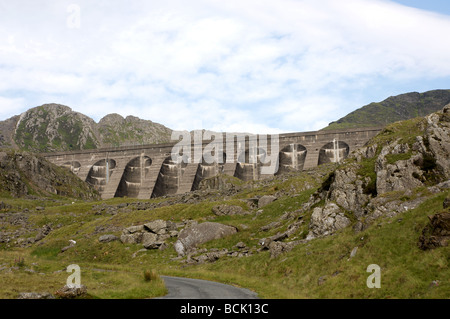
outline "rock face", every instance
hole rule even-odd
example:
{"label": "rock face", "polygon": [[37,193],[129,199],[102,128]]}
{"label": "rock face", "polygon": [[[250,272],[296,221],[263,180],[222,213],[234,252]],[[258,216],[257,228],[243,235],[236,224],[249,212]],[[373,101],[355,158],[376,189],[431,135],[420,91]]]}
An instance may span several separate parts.
{"label": "rock face", "polygon": [[333,177],[334,178],[330,188],[328,197],[331,202],[334,202],[345,210],[353,211],[356,216],[361,216],[364,214],[362,208],[369,200],[369,195],[363,190],[366,188],[370,181],[365,179],[361,179],[357,174],[358,165],[352,164],[347,167],[336,171]]}
{"label": "rock face", "polygon": [[66,106],[57,104],[46,104],[28,110],[19,116],[0,122],[0,147],[17,148],[33,152],[48,152],[87,149],[136,144],[152,144],[170,142],[172,130],[160,124],[130,116],[126,118],[116,114],[107,115],[97,123],[87,116],[77,112]]}
{"label": "rock face", "polygon": [[450,207],[450,195],[444,200],[443,207],[445,209]]}
{"label": "rock face", "polygon": [[251,213],[244,211],[243,207],[237,206],[223,205],[219,205],[214,207],[213,208],[212,210],[215,215],[220,216],[227,216],[242,215],[246,215]]}
{"label": "rock face", "polygon": [[181,231],[175,244],[175,249],[180,256],[183,256],[190,251],[189,250],[193,248],[197,245],[213,240],[222,238],[237,233],[237,229],[235,227],[224,225],[219,223],[205,222],[206,223],[199,224],[186,228]]}
{"label": "rock face", "polygon": [[98,137],[101,146],[116,146],[139,143],[140,144],[157,144],[170,142],[172,130],[160,124],[147,120],[143,120],[133,116],[129,116],[125,118],[117,114],[110,114],[101,119],[96,127],[97,127],[99,133]]}
{"label": "rock face", "polygon": [[36,152],[46,152],[60,150],[95,148],[99,143],[95,135],[93,128],[95,124],[93,120],[83,114],[72,111],[69,107],[56,104],[49,104],[31,109],[21,115],[16,125],[14,139],[16,143],[20,148]]}
{"label": "rock face", "polygon": [[51,294],[47,292],[40,293],[32,292],[23,292],[21,293],[20,293],[17,299],[55,299],[55,297]]}
{"label": "rock face", "polygon": [[7,192],[14,197],[21,197],[29,194],[32,192],[44,195],[54,194],[76,198],[89,199],[98,199],[99,195],[95,190],[70,172],[63,169],[55,165],[40,157],[26,153],[18,153],[11,151],[7,152],[0,152],[0,189]]}
{"label": "rock face", "polygon": [[435,248],[447,246],[450,239],[450,213],[441,213],[430,217],[430,224],[425,227],[419,240],[418,244],[420,249],[424,250],[435,249]]}
{"label": "rock face", "polygon": [[[325,205],[314,209],[309,227],[308,239],[331,235],[340,229],[351,226],[350,216],[355,218],[354,230],[360,231],[366,228],[375,220],[381,216],[391,217],[415,208],[424,200],[420,197],[409,196],[419,187],[428,187],[430,191],[435,193],[447,189],[450,176],[450,105],[446,105],[442,111],[431,114],[422,119],[411,120],[407,123],[401,122],[388,127],[372,140],[364,147],[352,154],[347,162],[330,175],[306,206],[309,207],[325,200]],[[395,197],[395,192],[406,194],[402,197]],[[351,215],[344,216],[344,211]]]}
{"label": "rock face", "polygon": [[119,238],[117,236],[113,235],[103,235],[99,237],[99,242],[105,243],[119,240]]}
{"label": "rock face", "polygon": [[65,299],[73,299],[82,297],[87,295],[87,287],[83,285],[79,287],[69,287],[67,285],[55,292],[55,294],[58,298]]}
{"label": "rock face", "polygon": [[330,235],[341,229],[348,227],[352,222],[344,215],[339,206],[333,203],[328,203],[324,208],[319,207],[315,208],[311,217],[310,226],[310,232],[307,238],[308,239]]}
{"label": "rock face", "polygon": [[268,195],[265,196],[262,196],[258,201],[258,208],[262,208],[268,205],[278,199],[274,196]]}
{"label": "rock face", "polygon": [[177,226],[176,224],[170,221],[156,220],[143,225],[132,226],[124,229],[120,237],[120,241],[125,244],[142,244],[144,248],[149,249],[163,249],[167,247],[165,241],[171,237],[175,237],[178,235]]}

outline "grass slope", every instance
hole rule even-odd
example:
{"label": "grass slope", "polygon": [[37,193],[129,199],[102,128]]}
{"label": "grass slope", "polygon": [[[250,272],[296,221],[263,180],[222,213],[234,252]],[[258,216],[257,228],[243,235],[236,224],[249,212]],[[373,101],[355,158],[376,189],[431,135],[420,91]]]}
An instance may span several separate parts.
{"label": "grass slope", "polygon": [[[257,292],[263,298],[448,298],[450,289],[449,283],[450,273],[448,265],[450,248],[446,247],[425,252],[418,249],[417,242],[422,230],[428,222],[427,216],[443,210],[442,204],[448,192],[430,196],[428,200],[416,209],[406,214],[390,219],[383,219],[362,233],[356,234],[349,228],[333,236],[297,246],[290,252],[273,259],[265,252],[242,258],[224,257],[214,264],[187,265],[175,260],[176,254],[173,249],[138,252],[142,247],[138,245],[124,245],[119,242],[99,243],[99,230],[107,228],[117,229],[108,233],[119,235],[122,228],[161,218],[176,221],[190,218],[200,222],[208,220],[236,226],[241,230],[234,236],[205,244],[204,248],[231,248],[242,240],[247,246],[257,245],[259,238],[267,237],[284,228],[262,233],[260,228],[277,219],[287,212],[297,210],[321,184],[319,179],[312,178],[311,172],[305,172],[297,176],[276,180],[266,185],[252,189],[226,200],[206,201],[194,204],[176,204],[149,210],[133,210],[112,215],[97,212],[92,208],[99,204],[118,205],[122,203],[135,203],[135,199],[114,199],[104,202],[82,202],[66,205],[49,202],[38,203],[46,206],[45,211],[34,211],[34,201],[9,199],[5,200],[14,209],[29,207],[29,222],[38,228],[46,224],[60,225],[40,242],[27,248],[17,248],[5,243],[0,244],[0,268],[13,266],[20,256],[25,262],[15,271],[0,270],[1,287],[0,298],[15,298],[20,291],[46,291],[53,292],[63,286],[69,274],[61,271],[71,264],[79,264],[82,271],[82,284],[87,285],[91,298],[147,298],[163,295],[167,292],[161,280],[145,281],[144,274],[145,270],[155,270],[159,274],[183,276],[213,280],[249,288]],[[294,195],[285,196],[265,207],[261,215],[232,216],[218,217],[212,214],[212,207],[219,204],[241,205],[248,209],[241,199],[288,190]],[[378,264],[381,268],[381,289],[369,289],[366,285],[367,277],[371,274],[365,271],[370,264]],[[305,237],[311,212],[303,215],[305,222],[296,235],[297,240]],[[61,248],[67,246],[69,238],[77,241],[76,246],[61,254]],[[320,177],[334,170],[332,166],[322,167]],[[350,253],[355,247],[359,247],[356,256],[349,260]],[[300,190],[305,183],[311,184],[312,189]],[[439,279],[440,286],[430,287],[430,283]]]}
{"label": "grass slope", "polygon": [[330,123],[330,125],[322,130],[330,130],[369,127],[384,126],[388,124],[413,118],[425,116],[429,114],[440,110],[450,102],[450,90],[435,90],[422,93],[413,92],[392,97],[378,103],[372,103],[352,112],[351,113],[335,122]]}

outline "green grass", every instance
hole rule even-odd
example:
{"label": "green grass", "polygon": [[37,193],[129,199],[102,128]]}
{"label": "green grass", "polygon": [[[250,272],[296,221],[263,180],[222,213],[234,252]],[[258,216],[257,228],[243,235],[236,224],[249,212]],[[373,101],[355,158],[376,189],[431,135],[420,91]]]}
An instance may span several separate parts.
{"label": "green grass", "polygon": [[411,158],[412,154],[412,152],[407,152],[409,153],[393,154],[388,154],[386,157],[386,159],[387,163],[392,165],[399,161],[403,161],[408,160]]}
{"label": "green grass", "polygon": [[394,122],[407,120],[413,118],[422,117],[433,112],[440,111],[449,102],[449,90],[435,90],[419,94],[412,93],[391,97],[379,103],[372,103],[361,108],[349,114],[343,118],[337,121],[332,123],[327,127],[322,130],[345,129],[380,126],[384,126]]}
{"label": "green grass", "polygon": [[[147,281],[142,274],[144,270],[142,266],[138,267],[134,267],[110,265],[99,263],[85,263],[77,261],[80,267],[81,273],[81,284],[87,286],[89,298],[98,299],[140,299],[151,298],[161,296],[167,293],[164,283],[160,277],[155,272],[152,276],[152,280]],[[16,299],[20,292],[47,292],[54,293],[65,285],[70,274],[65,271],[65,268],[74,262],[56,260],[53,256],[50,258],[44,254],[28,254],[27,251],[21,250],[20,254],[25,261],[25,265],[16,270],[9,272],[0,272],[0,278],[2,285],[0,291],[0,298],[5,299]],[[17,253],[7,252],[4,251],[0,253],[0,265],[5,263],[9,266],[15,266],[10,262],[16,258]],[[27,269],[34,270],[31,272]]]}
{"label": "green grass", "polygon": [[[261,215],[215,217],[212,213],[212,207],[218,203],[239,204],[244,202],[237,200],[189,205],[183,204],[164,207],[149,211],[134,211],[113,216],[92,215],[89,210],[97,203],[80,203],[69,206],[78,216],[64,214],[65,207],[53,206],[38,214],[34,212],[30,218],[34,223],[59,223],[63,226],[53,231],[39,244],[26,249],[0,250],[0,265],[6,262],[11,263],[18,254],[24,257],[26,265],[18,271],[8,274],[0,272],[0,279],[3,283],[1,297],[14,298],[19,291],[54,291],[63,286],[68,274],[54,272],[74,263],[82,267],[82,283],[86,285],[91,298],[146,298],[166,294],[162,281],[154,280],[146,281],[143,273],[151,268],[159,274],[185,276],[218,281],[252,289],[264,298],[437,298],[448,297],[449,260],[450,250],[446,247],[426,252],[418,250],[417,243],[421,231],[428,221],[428,215],[442,210],[442,202],[448,193],[443,193],[431,198],[415,210],[392,219],[382,219],[361,234],[355,234],[350,227],[330,237],[299,245],[290,252],[272,260],[266,251],[249,257],[237,258],[224,257],[214,264],[187,266],[172,260],[177,255],[172,248],[162,251],[149,251],[138,254],[135,259],[130,256],[142,247],[138,245],[124,245],[119,242],[98,243],[99,235],[92,235],[96,226],[107,225],[128,226],[160,218],[178,220],[189,218],[201,221],[210,220],[247,228],[228,238],[211,242],[202,246],[208,248],[225,248],[230,249],[240,241],[251,247],[257,244],[259,239],[286,229],[287,222],[282,223],[281,228],[263,233],[260,228],[277,219],[286,212],[299,209],[315,190],[309,189],[295,196],[282,198],[265,207]],[[378,264],[382,270],[382,288],[373,290],[366,287],[367,274],[366,269],[369,264]],[[301,238],[303,232],[307,232],[310,212],[304,215],[305,222],[296,234]],[[46,274],[27,273],[22,269],[37,263],[37,270]],[[68,245],[68,238],[78,241],[75,247],[61,253],[61,248]],[[356,257],[348,261],[351,249],[359,247]],[[116,199],[105,202],[110,204],[131,201],[126,199]],[[428,287],[433,280],[439,280],[442,285],[432,288]],[[325,277],[324,284],[318,285],[318,279]]]}
{"label": "green grass", "polygon": [[[193,267],[189,271],[190,276],[240,284],[255,290],[264,298],[417,298],[450,298],[450,286],[448,282],[450,275],[449,264],[450,248],[446,247],[426,252],[419,250],[417,244],[420,232],[428,221],[428,214],[442,210],[442,200],[447,195],[442,194],[427,201],[415,210],[392,219],[383,219],[362,233],[356,234],[349,228],[333,236],[312,241],[308,244],[298,246],[292,251],[275,259],[270,259],[267,253],[240,259],[221,260],[217,263]],[[366,272],[367,266],[377,264],[381,267],[382,289],[367,289],[366,280],[370,274]],[[354,247],[359,247],[356,257],[349,260],[350,253]],[[441,285],[430,289],[430,283],[435,280],[439,280]],[[325,277],[324,285],[318,284],[319,277]]]}
{"label": "green grass", "polygon": [[[259,240],[284,231],[293,220],[280,220],[282,216],[290,211],[304,222],[291,239],[305,239],[313,207],[301,212],[304,205],[316,191],[331,182],[335,165],[326,165],[313,170],[257,183],[241,183],[242,191],[226,198],[217,196],[192,204],[175,204],[147,210],[137,210],[131,205],[115,215],[97,212],[94,207],[101,204],[114,205],[138,203],[137,199],[117,198],[105,201],[75,201],[69,198],[32,200],[5,198],[0,200],[11,206],[11,211],[22,211],[27,208],[28,223],[35,229],[50,224],[53,229],[50,234],[38,243],[26,248],[12,247],[5,243],[0,244],[0,268],[14,266],[14,260],[21,256],[25,263],[13,272],[0,271],[0,298],[16,298],[21,291],[53,292],[63,286],[69,274],[62,270],[70,264],[79,264],[82,270],[82,283],[88,287],[89,297],[106,299],[147,298],[164,295],[167,291],[158,275],[172,275],[212,280],[252,289],[265,298],[449,298],[449,267],[450,247],[445,247],[429,251],[418,250],[417,243],[422,230],[428,222],[428,216],[443,211],[442,203],[450,192],[431,194],[425,186],[414,190],[406,196],[403,192],[393,192],[382,195],[390,199],[410,200],[420,196],[429,198],[415,210],[390,218],[381,218],[363,232],[355,234],[351,227],[326,238],[314,240],[297,246],[291,251],[272,260],[268,251],[241,258],[223,257],[216,262],[199,265],[188,265],[173,259],[178,256],[171,245],[169,249],[138,252],[142,245],[125,245],[120,242],[101,243],[97,240],[103,233],[96,230],[112,227],[110,233],[119,236],[123,228],[161,219],[177,222],[189,219],[200,222],[211,221],[236,226],[240,231],[233,236],[203,244],[199,248],[225,248],[231,251],[240,240],[249,247],[258,246]],[[252,213],[244,216],[215,216],[211,208],[220,204],[237,205]],[[267,206],[256,216],[257,208],[252,210],[246,199],[267,194],[284,194]],[[381,266],[381,289],[368,289],[365,283],[369,275],[366,270],[371,263]],[[351,161],[343,165],[359,165],[358,175],[373,177],[375,159],[366,159],[358,163]],[[386,132],[379,139],[410,140],[410,135],[395,131],[395,126],[390,132]],[[281,226],[268,231],[262,231],[261,227],[278,220]],[[60,249],[68,245],[70,238],[78,243],[63,253]],[[151,203],[160,203],[171,199],[160,198],[143,201]],[[356,246],[359,250],[354,258],[349,259],[350,253]],[[440,280],[440,286],[430,287],[433,280]],[[15,226],[4,226],[3,230],[16,230]],[[37,232],[33,232],[22,236],[26,239]],[[36,210],[35,206],[44,206],[45,210]],[[151,274],[151,280],[146,280],[146,272]],[[173,245],[176,238],[167,241]],[[24,270],[33,268],[33,274]]]}

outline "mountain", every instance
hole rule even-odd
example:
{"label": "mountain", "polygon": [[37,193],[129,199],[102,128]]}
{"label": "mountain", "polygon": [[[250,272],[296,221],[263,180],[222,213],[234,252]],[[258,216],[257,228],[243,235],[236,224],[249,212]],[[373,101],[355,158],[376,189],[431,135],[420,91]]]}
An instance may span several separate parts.
{"label": "mountain", "polygon": [[98,148],[107,147],[115,147],[137,143],[148,144],[169,142],[172,130],[160,124],[130,116],[124,118],[117,114],[111,114],[106,116],[97,123],[88,116],[74,111],[69,107],[57,104],[46,104],[28,110],[20,115],[0,122],[0,147],[5,147],[35,152],[49,152]]}
{"label": "mountain", "polygon": [[417,117],[421,117],[440,110],[450,102],[450,90],[434,90],[422,93],[413,92],[390,97],[383,101],[378,103],[372,103],[352,112],[351,113],[335,122],[330,123],[324,130],[344,129],[348,128],[369,127],[384,126],[388,124]]}
{"label": "mountain", "polygon": [[125,118],[117,114],[110,114],[101,119],[98,124],[99,137],[103,146],[117,146],[137,143],[138,144],[158,144],[170,142],[172,130],[160,124],[147,120],[143,120],[137,117],[132,116],[128,116]]}

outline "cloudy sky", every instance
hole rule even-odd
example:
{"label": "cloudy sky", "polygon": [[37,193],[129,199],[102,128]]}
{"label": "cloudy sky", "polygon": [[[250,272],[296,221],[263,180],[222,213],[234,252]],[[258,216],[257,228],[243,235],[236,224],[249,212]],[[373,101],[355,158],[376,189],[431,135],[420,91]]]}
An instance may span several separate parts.
{"label": "cloudy sky", "polygon": [[132,115],[160,123],[177,130],[209,129],[220,131],[242,131],[254,133],[275,133],[316,130],[366,104],[381,101],[390,96],[408,92],[450,88],[450,5],[448,0],[409,1],[369,0],[164,0],[160,0],[18,1],[0,0],[0,120],[19,114],[30,108],[47,103],[64,104],[99,121],[106,114]]}

